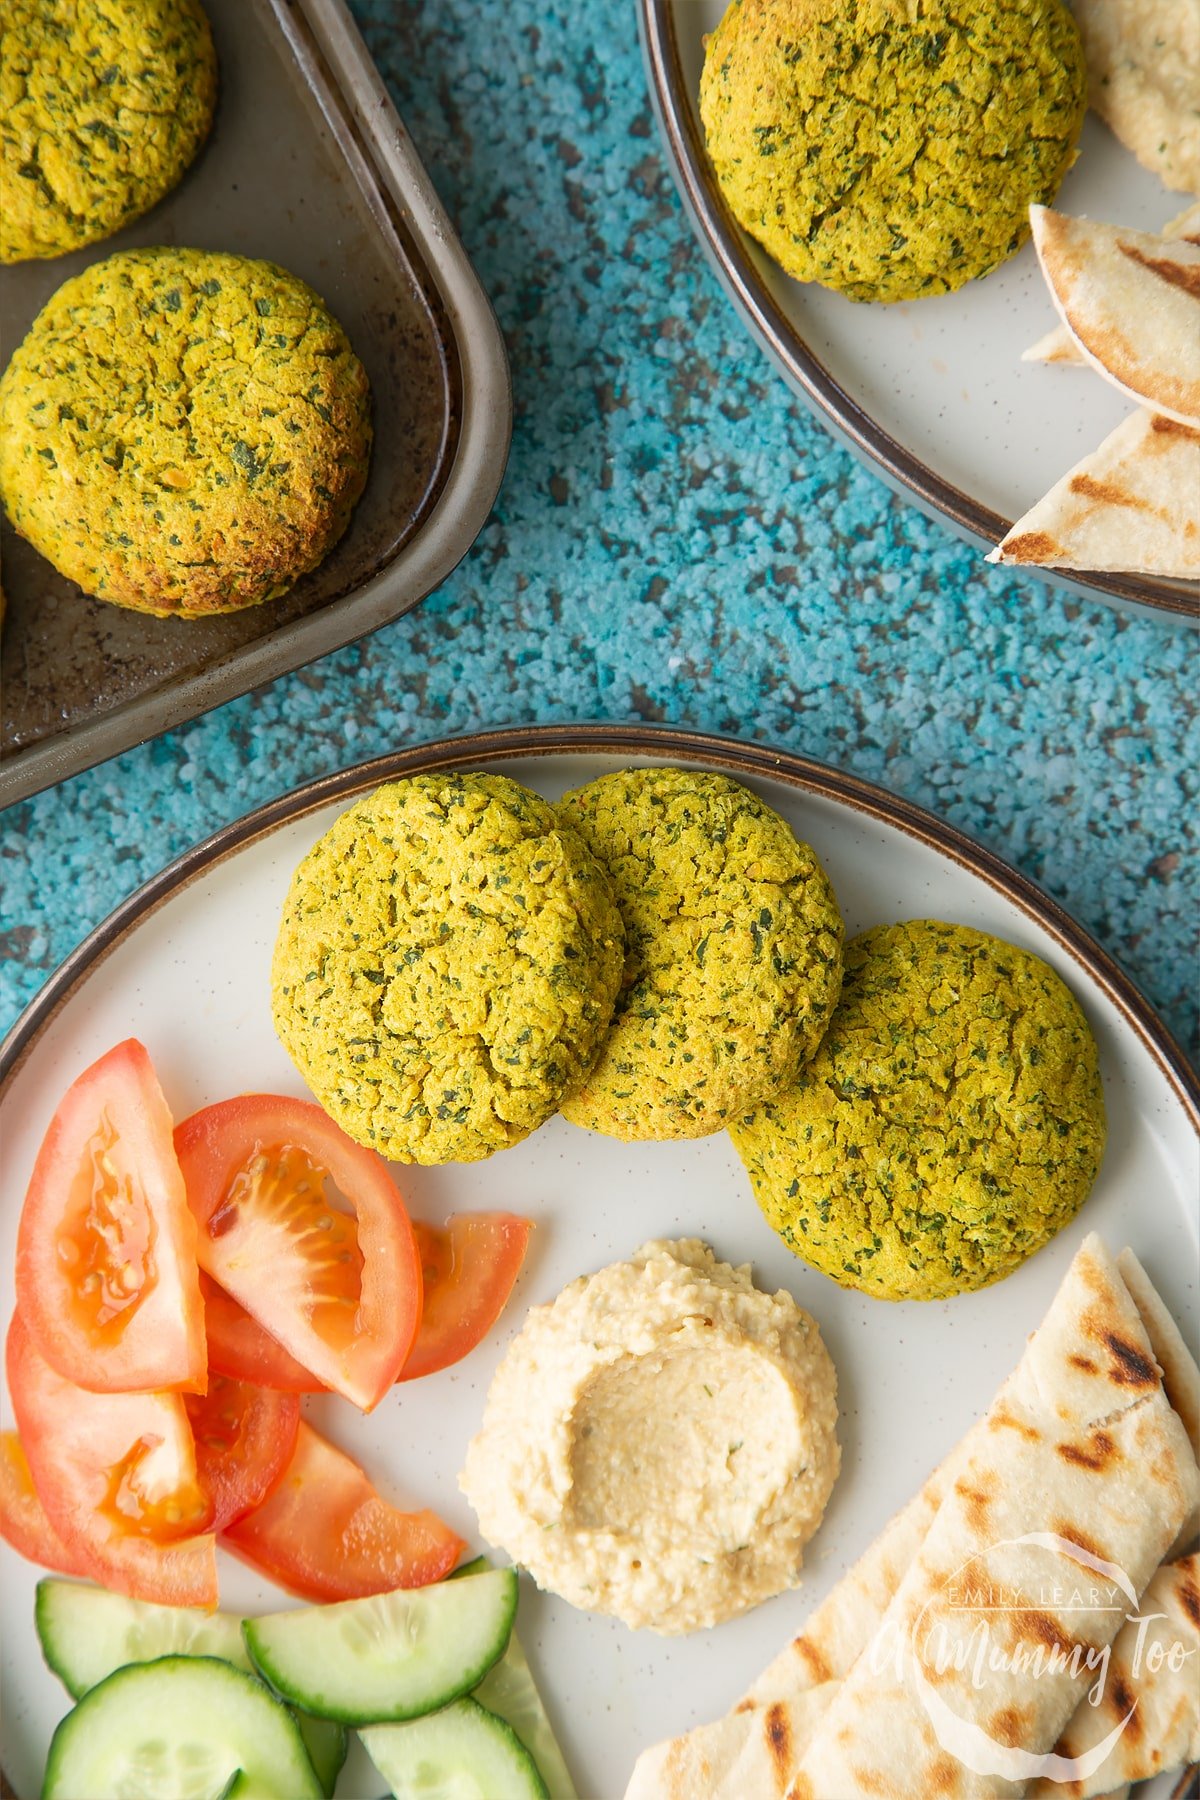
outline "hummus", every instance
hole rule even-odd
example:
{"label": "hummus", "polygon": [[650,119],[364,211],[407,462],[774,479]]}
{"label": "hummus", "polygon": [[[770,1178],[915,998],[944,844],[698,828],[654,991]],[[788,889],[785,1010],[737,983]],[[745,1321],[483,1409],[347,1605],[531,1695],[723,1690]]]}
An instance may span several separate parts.
{"label": "hummus", "polygon": [[649,1242],[633,1258],[571,1283],[553,1303],[533,1308],[492,1380],[481,1430],[469,1447],[460,1485],[478,1516],[483,1536],[529,1570],[538,1584],[576,1605],[664,1633],[682,1633],[717,1624],[797,1583],[804,1546],[820,1522],[839,1467],[835,1371],[815,1323],[785,1291],[770,1296],[754,1288],[748,1266],[732,1268],[698,1240]]}

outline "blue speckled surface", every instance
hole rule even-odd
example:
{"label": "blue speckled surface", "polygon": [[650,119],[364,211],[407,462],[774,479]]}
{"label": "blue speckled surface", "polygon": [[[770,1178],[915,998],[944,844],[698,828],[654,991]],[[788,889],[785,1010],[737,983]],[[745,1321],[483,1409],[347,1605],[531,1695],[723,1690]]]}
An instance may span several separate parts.
{"label": "blue speckled surface", "polygon": [[978,553],[889,493],[809,417],[746,338],[694,242],[664,167],[647,98],[631,1],[352,0],[371,47],[497,309],[512,360],[517,418],[509,471],[494,514],[469,559],[419,611],[366,641],[12,809],[0,819],[5,894],[0,1023],[6,1028],[62,957],[122,896],[192,842],[299,781],[405,742],[512,721],[650,717],[783,743],[877,781],[939,812],[1041,881],[1115,954],[1196,1053],[1196,637],[1178,622],[1127,618],[982,564]]}

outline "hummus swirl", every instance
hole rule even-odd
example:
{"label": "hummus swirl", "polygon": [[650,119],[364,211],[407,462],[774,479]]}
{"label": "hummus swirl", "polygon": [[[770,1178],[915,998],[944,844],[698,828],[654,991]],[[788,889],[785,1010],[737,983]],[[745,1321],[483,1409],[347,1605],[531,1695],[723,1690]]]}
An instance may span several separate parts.
{"label": "hummus swirl", "polygon": [[664,1633],[685,1633],[730,1618],[797,1583],[804,1546],[819,1524],[841,1462],[836,1436],[836,1374],[815,1323],[785,1291],[770,1297],[753,1287],[748,1266],[732,1268],[698,1240],[647,1242],[633,1258],[572,1282],[553,1303],[533,1308],[492,1380],[481,1431],[470,1444],[460,1482],[487,1539],[527,1568],[539,1585],[581,1607]]}

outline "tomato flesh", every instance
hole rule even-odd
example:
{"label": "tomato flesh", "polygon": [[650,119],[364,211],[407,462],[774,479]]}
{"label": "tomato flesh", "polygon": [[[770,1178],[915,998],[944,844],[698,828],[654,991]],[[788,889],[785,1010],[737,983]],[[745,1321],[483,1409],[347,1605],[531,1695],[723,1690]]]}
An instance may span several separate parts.
{"label": "tomato flesh", "polygon": [[263,1502],[282,1475],[293,1453],[300,1412],[299,1397],[212,1374],[206,1396],[189,1396],[184,1402],[193,1433],[199,1483],[214,1505],[211,1529],[219,1532]]}
{"label": "tomato flesh", "polygon": [[16,1432],[0,1431],[0,1535],[24,1557],[46,1568],[68,1575],[86,1575],[88,1571],[82,1561],[71,1553],[51,1523],[37,1494],[23,1447]]}
{"label": "tomato flesh", "polygon": [[197,1251],[201,1267],[321,1384],[369,1411],[393,1383],[413,1344],[423,1302],[420,1263],[408,1214],[381,1158],[350,1141],[316,1104],[278,1096],[245,1096],[204,1109],[177,1128],[175,1142],[198,1232]]}
{"label": "tomato flesh", "polygon": [[421,1323],[414,1346],[401,1371],[399,1379],[405,1381],[435,1372],[460,1361],[491,1330],[510,1296],[525,1255],[532,1226],[528,1220],[510,1214],[497,1212],[453,1215],[442,1229],[414,1221],[414,1228],[421,1257],[425,1298]]}
{"label": "tomato flesh", "polygon": [[169,1603],[215,1606],[217,1582],[213,1535],[205,1535],[214,1507],[198,1482],[193,1439],[181,1397],[172,1393],[95,1393],[63,1379],[40,1354],[18,1312],[10,1326],[7,1343],[7,1374],[14,1412],[36,1492],[55,1531],[86,1572],[116,1591]]}
{"label": "tomato flesh", "polygon": [[262,1506],[248,1514],[224,1534],[221,1542],[294,1594],[318,1601],[345,1599],[428,1584],[447,1576],[461,1554],[464,1542],[432,1512],[404,1513],[383,1499],[359,1465],[300,1420],[293,1456],[281,1480]]}
{"label": "tomato flesh", "polygon": [[203,1391],[207,1368],[196,1255],[196,1231],[173,1148],[171,1117],[147,1052],[132,1038],[114,1048],[82,1074],[63,1096],[38,1154],[19,1224],[16,1269],[17,1304],[41,1353],[63,1377],[81,1387],[100,1392],[164,1389]]}
{"label": "tomato flesh", "polygon": [[324,1386],[230,1296],[202,1270],[201,1281],[211,1381],[216,1374],[285,1392],[299,1394],[325,1391]]}

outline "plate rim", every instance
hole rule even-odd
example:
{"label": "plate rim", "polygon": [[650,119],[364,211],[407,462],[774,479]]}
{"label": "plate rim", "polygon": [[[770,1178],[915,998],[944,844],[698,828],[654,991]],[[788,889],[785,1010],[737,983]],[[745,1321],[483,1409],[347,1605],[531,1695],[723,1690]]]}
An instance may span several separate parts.
{"label": "plate rim", "polygon": [[[914,500],[926,513],[946,519],[963,537],[991,546],[999,542],[1014,523],[948,481],[892,436],[858,404],[822,362],[769,291],[756,266],[747,237],[730,212],[709,165],[684,81],[675,20],[676,0],[637,0],[639,23],[652,98],[669,164],[694,230],[741,319],[796,392],[862,460]],[[1200,620],[1200,592],[1189,592],[1189,584],[1148,575],[1098,571],[1068,571],[1042,567],[1023,570],[1039,579],[1084,595],[1192,621]]]}
{"label": "plate rim", "polygon": [[743,776],[772,778],[896,829],[976,875],[1042,928],[1099,988],[1151,1056],[1200,1137],[1200,1077],[1157,1010],[1099,941],[1042,887],[989,848],[925,808],[847,770],[781,747],[709,731],[647,722],[594,721],[577,723],[519,724],[445,736],[402,747],[309,780],[229,822],[169,862],[124,898],[62,961],[21,1012],[0,1045],[0,1099],[54,1017],[86,979],[137,926],[208,871],[271,833],[331,803],[349,799],[391,778],[448,770],[460,763],[498,763],[526,758],[599,754],[706,763]]}

